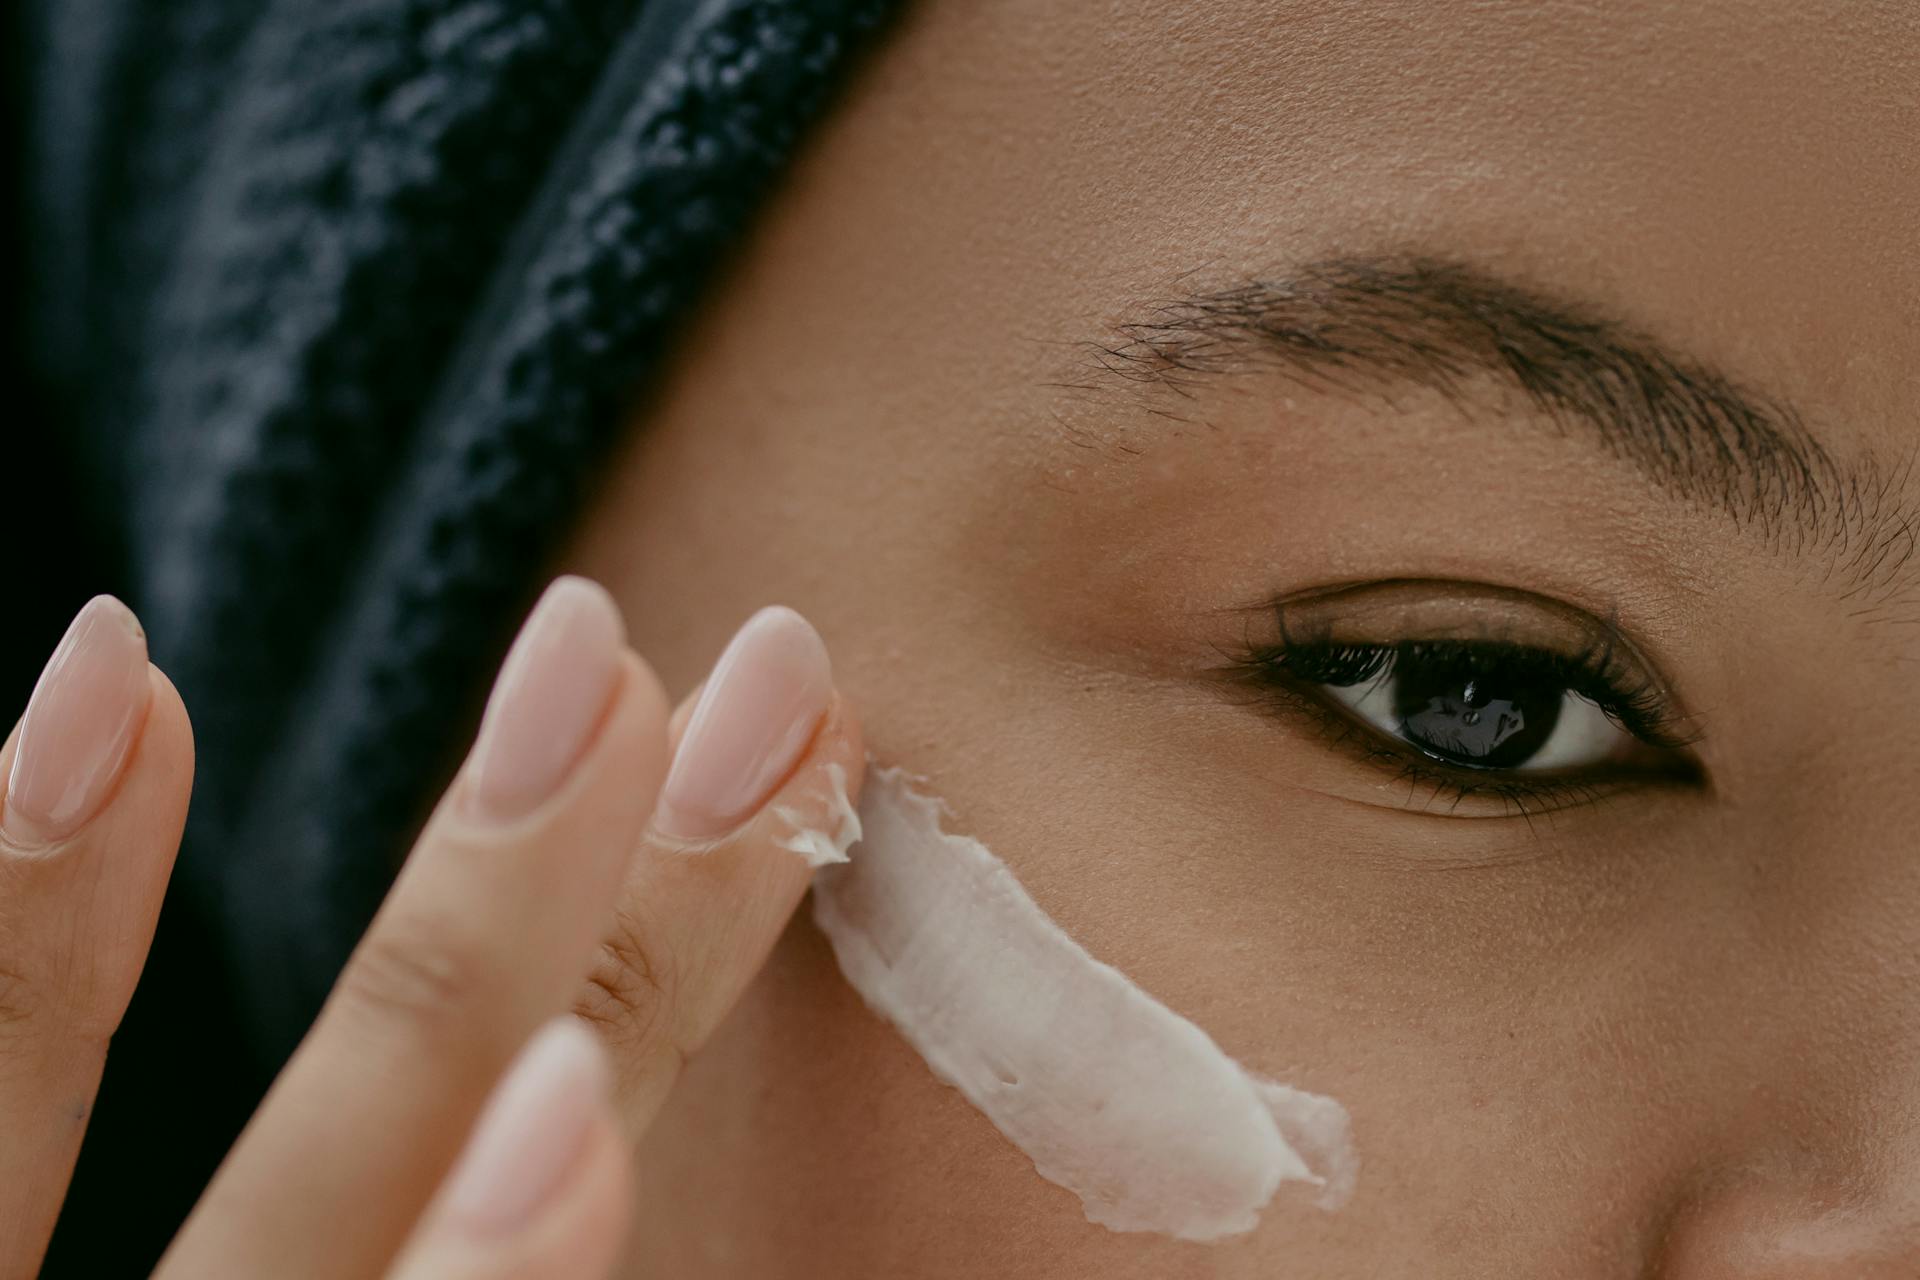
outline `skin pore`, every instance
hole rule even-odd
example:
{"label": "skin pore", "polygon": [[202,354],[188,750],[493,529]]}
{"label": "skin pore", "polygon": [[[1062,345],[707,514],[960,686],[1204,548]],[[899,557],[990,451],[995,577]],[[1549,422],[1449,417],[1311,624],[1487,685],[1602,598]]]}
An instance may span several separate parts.
{"label": "skin pore", "polygon": [[[645,1147],[632,1273],[692,1277],[1713,1277],[1878,1280],[1920,1270],[1920,571],[1910,462],[1920,442],[1911,368],[1920,344],[1920,15],[1897,3],[1297,3],[1034,5],[926,0],[911,7],[814,140],[648,403],[563,566],[607,582],[672,696],[685,692],[730,630],[762,603],[790,603],[820,627],[875,758],[922,774],[1070,935],[1262,1074],[1341,1100],[1363,1164],[1352,1202],[1326,1215],[1286,1188],[1250,1234],[1209,1246],[1098,1228],[851,993],[803,908],[742,1004],[684,1076]],[[1302,635],[1353,645],[1474,637],[1571,652],[1607,635],[1612,674],[1657,695],[1683,733],[1567,795],[1457,794],[1316,700],[1223,678],[1222,666]],[[1630,438],[1527,386],[1501,337],[1526,334],[1525,368],[1566,376],[1605,341],[1677,376],[1664,401],[1613,366],[1585,365],[1643,430]],[[1329,263],[1415,296],[1428,328],[1327,287]],[[1673,406],[1709,389],[1766,412],[1689,434]],[[1253,286],[1267,305],[1228,324],[1163,327]],[[1371,353],[1336,366],[1300,351],[1339,338]],[[1556,356],[1538,321],[1571,319]]]}

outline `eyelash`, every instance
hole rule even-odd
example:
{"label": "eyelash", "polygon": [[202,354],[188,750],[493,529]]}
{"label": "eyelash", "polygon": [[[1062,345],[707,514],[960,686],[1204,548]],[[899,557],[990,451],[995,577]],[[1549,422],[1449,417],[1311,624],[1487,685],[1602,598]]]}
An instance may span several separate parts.
{"label": "eyelash", "polygon": [[1396,766],[1395,779],[1433,787],[1434,797],[1451,796],[1453,808],[1476,794],[1501,799],[1510,812],[1523,816],[1598,800],[1618,790],[1577,775],[1541,775],[1449,765],[1406,745],[1396,745],[1380,732],[1360,722],[1313,690],[1327,684],[1350,685],[1391,675],[1398,662],[1410,658],[1469,663],[1508,673],[1522,672],[1554,683],[1593,702],[1621,728],[1648,745],[1678,751],[1697,737],[1680,731],[1677,717],[1658,687],[1621,667],[1611,646],[1600,642],[1577,653],[1564,653],[1504,640],[1422,640],[1380,644],[1357,644],[1291,637],[1277,643],[1252,647],[1232,659],[1228,673],[1274,712],[1306,713],[1329,740],[1371,763]]}

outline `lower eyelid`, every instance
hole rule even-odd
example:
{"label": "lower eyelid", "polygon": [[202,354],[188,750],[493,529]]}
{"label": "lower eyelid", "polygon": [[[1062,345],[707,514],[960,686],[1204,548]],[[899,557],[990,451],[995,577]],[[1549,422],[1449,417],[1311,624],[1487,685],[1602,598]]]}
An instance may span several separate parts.
{"label": "lower eyelid", "polygon": [[[1465,769],[1424,753],[1408,743],[1397,746],[1329,707],[1320,712],[1335,722],[1327,728],[1337,747],[1362,763],[1388,774],[1392,781],[1411,783],[1402,808],[1451,816],[1525,817],[1597,801],[1622,789],[1621,782],[1552,775],[1533,777],[1506,771]],[[1462,803],[1500,804],[1499,814],[1458,815],[1457,810]]]}

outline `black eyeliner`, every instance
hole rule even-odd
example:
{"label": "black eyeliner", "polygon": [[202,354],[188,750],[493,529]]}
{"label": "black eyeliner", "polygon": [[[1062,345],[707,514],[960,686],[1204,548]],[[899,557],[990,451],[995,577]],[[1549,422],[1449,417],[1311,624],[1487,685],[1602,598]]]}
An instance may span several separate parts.
{"label": "black eyeliner", "polygon": [[[1635,784],[1698,782],[1702,774],[1695,763],[1676,753],[1698,735],[1686,734],[1652,678],[1635,679],[1611,644],[1596,643],[1569,654],[1509,640],[1486,638],[1354,643],[1290,632],[1283,622],[1280,642],[1248,645],[1231,656],[1223,672],[1233,683],[1254,692],[1263,709],[1297,720],[1304,714],[1326,740],[1373,765],[1392,769],[1395,779],[1433,788],[1434,798],[1450,795],[1454,807],[1474,795],[1501,799],[1520,816],[1592,802]],[[1404,739],[1391,737],[1316,690],[1329,686],[1349,686],[1390,675],[1401,660],[1439,657],[1483,666],[1490,672],[1511,672],[1516,666],[1557,682],[1595,704],[1622,729],[1648,745],[1676,752],[1673,767],[1665,770],[1616,771],[1612,778],[1473,767],[1439,757]]]}

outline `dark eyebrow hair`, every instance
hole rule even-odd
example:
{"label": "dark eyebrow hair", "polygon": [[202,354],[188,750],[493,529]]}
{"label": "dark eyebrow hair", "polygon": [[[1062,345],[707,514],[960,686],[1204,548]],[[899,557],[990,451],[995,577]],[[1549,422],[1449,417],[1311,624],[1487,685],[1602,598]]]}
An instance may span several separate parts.
{"label": "dark eyebrow hair", "polygon": [[1847,598],[1876,605],[1919,585],[1910,576],[1920,549],[1920,514],[1904,503],[1914,455],[1890,469],[1867,458],[1844,465],[1825,448],[1790,404],[1736,382],[1587,305],[1558,300],[1458,261],[1427,257],[1343,257],[1317,262],[1279,278],[1253,280],[1215,291],[1195,291],[1150,304],[1141,316],[1118,325],[1112,338],[1083,344],[1085,378],[1052,384],[1088,391],[1119,382],[1191,396],[1211,377],[1271,370],[1315,390],[1380,395],[1397,385],[1428,388],[1462,403],[1493,386],[1519,390],[1550,423],[1580,431],[1679,498],[1718,508],[1792,555],[1823,555]]}

